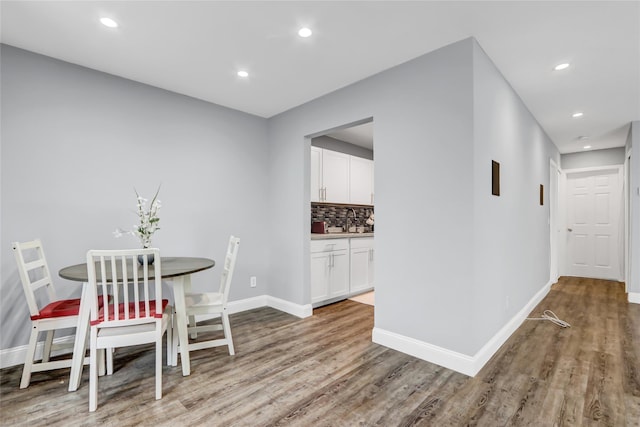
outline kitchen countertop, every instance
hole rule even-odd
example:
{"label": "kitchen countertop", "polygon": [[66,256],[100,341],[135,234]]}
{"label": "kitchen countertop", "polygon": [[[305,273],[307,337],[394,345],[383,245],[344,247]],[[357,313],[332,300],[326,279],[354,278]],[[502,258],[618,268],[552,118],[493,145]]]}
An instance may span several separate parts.
{"label": "kitchen countertop", "polygon": [[374,237],[374,232],[362,233],[351,233],[343,232],[341,233],[328,233],[324,234],[316,233],[311,233],[311,240],[337,239],[340,238],[357,238],[370,237]]}

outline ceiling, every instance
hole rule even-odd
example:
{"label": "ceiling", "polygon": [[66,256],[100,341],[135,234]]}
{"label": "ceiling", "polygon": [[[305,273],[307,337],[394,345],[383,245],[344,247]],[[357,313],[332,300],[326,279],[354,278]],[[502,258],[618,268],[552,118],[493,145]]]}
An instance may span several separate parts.
{"label": "ceiling", "polygon": [[[563,154],[582,150],[585,143],[596,149],[624,146],[630,121],[640,120],[640,1],[535,1],[459,2],[413,1],[337,2],[283,1],[279,2],[153,1],[43,1],[1,1],[0,6],[1,27],[0,40],[4,43],[263,117],[272,116],[401,63],[473,35]],[[112,18],[121,25],[116,29],[106,28],[98,20],[105,15]],[[314,30],[310,38],[300,38],[296,32],[304,25]],[[572,63],[565,71],[553,71],[553,67],[562,62]],[[236,74],[242,68],[250,75],[242,79]],[[572,118],[573,112],[584,112],[582,118]]]}
{"label": "ceiling", "polygon": [[373,150],[373,122],[370,121],[366,123],[337,130],[327,133],[326,135],[338,140],[346,142],[362,147]]}

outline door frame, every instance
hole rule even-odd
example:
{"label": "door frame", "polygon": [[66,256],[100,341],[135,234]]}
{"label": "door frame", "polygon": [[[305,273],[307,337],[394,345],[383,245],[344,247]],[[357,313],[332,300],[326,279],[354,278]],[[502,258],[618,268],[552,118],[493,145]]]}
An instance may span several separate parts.
{"label": "door frame", "polygon": [[[569,175],[574,173],[595,172],[610,171],[618,173],[618,189],[620,197],[624,198],[624,188],[623,181],[625,177],[623,165],[611,165],[609,166],[604,166],[570,169],[565,169],[561,171],[561,176],[562,182],[560,186],[559,198],[560,216],[559,222],[560,228],[559,238],[561,242],[561,266],[561,275],[567,275],[568,270],[568,248],[566,244],[568,231],[567,216],[567,180]],[[625,260],[626,232],[626,225],[624,220],[622,221],[618,217],[618,234],[623,242],[618,241],[619,259],[624,262],[619,269],[619,274],[616,280],[620,282],[624,281],[625,272],[627,268]]]}
{"label": "door frame", "polygon": [[[550,279],[551,283],[556,283],[559,279],[561,268],[560,248],[559,225],[559,203],[560,185],[562,173],[560,168],[554,160],[550,157],[549,180],[549,212],[550,246],[549,257]],[[555,174],[556,184],[555,188],[551,185]]]}
{"label": "door frame", "polygon": [[629,149],[625,154],[623,185],[624,209],[624,231],[623,235],[625,240],[624,245],[624,272],[625,292],[628,292],[628,288],[631,277],[631,235],[630,231],[631,207],[631,197],[632,193],[631,180],[631,170],[630,166],[632,149]]}

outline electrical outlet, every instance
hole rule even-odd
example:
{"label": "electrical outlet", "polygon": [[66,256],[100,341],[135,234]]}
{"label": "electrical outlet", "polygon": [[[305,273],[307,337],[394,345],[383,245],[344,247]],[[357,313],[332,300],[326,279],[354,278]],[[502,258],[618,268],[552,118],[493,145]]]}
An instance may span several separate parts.
{"label": "electrical outlet", "polygon": [[250,287],[254,288],[255,287],[257,286],[257,281],[256,276],[252,276],[250,279]]}

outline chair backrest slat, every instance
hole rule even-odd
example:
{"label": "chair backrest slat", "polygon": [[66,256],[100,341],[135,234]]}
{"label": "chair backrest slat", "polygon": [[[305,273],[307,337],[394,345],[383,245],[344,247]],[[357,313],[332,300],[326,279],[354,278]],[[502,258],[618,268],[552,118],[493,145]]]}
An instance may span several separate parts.
{"label": "chair backrest slat", "polygon": [[229,242],[226,253],[220,283],[220,288],[219,292],[223,295],[223,302],[225,305],[228,300],[229,290],[235,267],[240,241],[240,239],[234,236],[230,236]]}
{"label": "chair backrest slat", "polygon": [[142,257],[143,265],[143,273],[144,271],[143,279],[144,283],[143,290],[145,293],[144,297],[145,303],[145,312],[148,313],[150,312],[149,301],[149,297],[148,290],[149,292],[148,279],[148,267],[149,269],[148,260],[148,255],[147,257],[146,255]]}
{"label": "chair backrest slat", "polygon": [[[134,249],[132,250],[90,250],[87,254],[87,267],[89,274],[89,285],[93,292],[92,299],[91,324],[98,324],[102,327],[127,325],[155,321],[156,315],[161,316],[163,311],[162,304],[161,281],[161,262],[159,249]],[[103,299],[111,302],[102,309],[97,305],[97,286],[101,288]],[[155,260],[155,266],[148,265],[148,259],[152,255]],[[140,266],[138,259],[139,254],[144,261]],[[108,299],[107,291],[111,287],[111,295]],[[150,284],[153,280],[155,286],[152,291]]]}
{"label": "chair backrest slat", "polygon": [[47,303],[57,300],[56,294],[51,277],[40,239],[36,239],[28,242],[13,242],[12,245],[18,269],[19,274],[31,316],[38,316],[40,312],[40,308],[36,297],[36,293],[39,289],[44,288],[47,294]]}
{"label": "chair backrest slat", "polygon": [[[139,286],[137,285],[139,280],[138,275],[138,270],[134,268],[135,269],[132,269],[133,276],[133,280],[134,286],[133,284],[134,301],[139,301],[140,299]],[[136,304],[134,308],[134,316],[136,317],[140,317],[140,309],[138,304]],[[148,273],[143,272],[143,276]],[[128,303],[124,305],[128,307]]]}
{"label": "chair backrest slat", "polygon": [[44,277],[40,279],[32,282],[31,281],[30,286],[31,288],[34,292],[43,287],[49,286],[51,283],[51,281],[49,277]]}
{"label": "chair backrest slat", "polygon": [[[116,317],[117,320],[125,320],[135,317],[130,315],[129,298],[129,288],[137,286],[137,282],[134,280],[134,284],[130,284],[128,280],[124,279],[130,277],[126,257],[121,257],[119,260],[121,268],[123,272],[123,280],[122,286],[123,286],[122,292],[123,310],[119,317]],[[136,268],[132,267],[132,271],[136,271]],[[115,258],[114,259],[114,263],[116,263]]]}
{"label": "chair backrest slat", "polygon": [[25,263],[25,264],[24,268],[28,271],[30,271],[40,267],[44,267],[45,264],[43,259],[37,259],[37,260]]}

